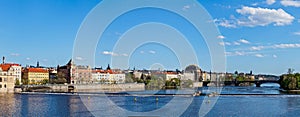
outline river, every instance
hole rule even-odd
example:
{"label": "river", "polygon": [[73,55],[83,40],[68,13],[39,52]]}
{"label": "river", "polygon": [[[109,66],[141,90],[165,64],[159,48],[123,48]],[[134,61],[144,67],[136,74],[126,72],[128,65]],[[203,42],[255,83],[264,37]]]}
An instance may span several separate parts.
{"label": "river", "polygon": [[[130,116],[131,114],[135,116],[142,115],[157,112],[161,114],[153,114],[152,116],[162,115],[165,116],[200,116],[199,113],[201,109],[201,105],[205,103],[214,103],[212,102],[205,102],[206,98],[205,96],[191,97],[193,96],[174,96],[170,95],[164,96],[149,96],[115,95],[108,95],[104,96],[99,94],[84,94],[80,95],[74,94],[50,94],[36,93],[32,94],[0,94],[0,116],[77,116]],[[247,116],[251,117],[256,116],[296,116],[300,115],[300,95],[293,95],[283,94],[278,91],[279,87],[273,84],[265,84],[260,87],[223,87],[222,92],[211,109],[208,110],[205,116],[211,117],[220,116]],[[158,92],[162,94],[176,92],[173,90],[166,90]],[[208,89],[204,87],[198,89],[204,92]],[[174,113],[167,113],[172,111],[170,110],[175,110]],[[187,100],[191,100],[190,104]]]}

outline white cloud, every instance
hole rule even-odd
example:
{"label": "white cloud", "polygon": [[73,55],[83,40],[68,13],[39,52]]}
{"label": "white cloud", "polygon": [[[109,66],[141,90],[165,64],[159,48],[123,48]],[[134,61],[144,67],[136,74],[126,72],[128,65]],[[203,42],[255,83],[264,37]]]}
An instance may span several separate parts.
{"label": "white cloud", "polygon": [[12,53],[9,55],[14,56],[20,56],[20,54],[18,53]]}
{"label": "white cloud", "polygon": [[296,7],[300,7],[300,0],[282,0],[280,3],[284,6],[291,6]]}
{"label": "white cloud", "polygon": [[300,31],[296,32],[292,33],[295,35],[300,35]]}
{"label": "white cloud", "polygon": [[108,51],[103,51],[102,54],[106,55],[117,56],[119,55],[113,52]]}
{"label": "white cloud", "polygon": [[277,58],[277,55],[273,55],[273,58]]}
{"label": "white cloud", "polygon": [[221,35],[217,36],[218,39],[225,39],[225,36]]}
{"label": "white cloud", "polygon": [[236,21],[234,20],[218,19],[216,19],[215,18],[214,23],[216,23],[216,25],[228,28],[236,28],[237,26],[236,25]]}
{"label": "white cloud", "polygon": [[261,54],[255,54],[254,56],[261,58],[265,56]]}
{"label": "white cloud", "polygon": [[285,49],[283,48],[300,48],[300,44],[277,44],[272,47],[274,48],[276,49],[277,48]]}
{"label": "white cloud", "polygon": [[123,34],[119,32],[115,32],[115,35],[120,36]]}
{"label": "white cloud", "polygon": [[244,39],[240,39],[239,42],[245,44],[250,44],[250,42]]}
{"label": "white cloud", "polygon": [[128,56],[128,54],[124,54],[126,53],[122,54],[122,56]]}
{"label": "white cloud", "polygon": [[129,56],[129,55],[125,53],[121,54],[116,53],[109,51],[103,51],[102,54],[104,55],[117,56]]}
{"label": "white cloud", "polygon": [[149,53],[151,54],[155,54],[156,52],[157,51],[150,50]]}
{"label": "white cloud", "polygon": [[232,52],[225,52],[226,56],[250,56],[248,55],[253,56],[257,56],[255,55],[261,56],[256,52],[251,52],[247,51],[249,52],[245,51],[236,51]]}
{"label": "white cloud", "polygon": [[141,54],[144,54],[144,51],[140,51]]}
{"label": "white cloud", "polygon": [[233,45],[242,45],[238,42],[233,42]]}
{"label": "white cloud", "polygon": [[220,42],[219,45],[223,46],[227,45],[228,46],[232,44],[228,42]]}
{"label": "white cloud", "polygon": [[44,59],[41,61],[47,62],[48,60],[49,59]]}
{"label": "white cloud", "polygon": [[183,6],[182,10],[186,11],[187,10],[191,8],[191,6],[190,5],[187,5]]}
{"label": "white cloud", "polygon": [[78,56],[79,57],[75,57],[76,60],[80,61],[85,60],[83,58]]}
{"label": "white cloud", "polygon": [[247,55],[245,54],[247,53],[243,52],[236,51],[235,54],[239,56],[240,56]]}
{"label": "white cloud", "polygon": [[26,60],[31,60],[31,58],[27,57]]}
{"label": "white cloud", "polygon": [[266,3],[269,5],[271,5],[275,3],[277,1],[275,0],[266,0]]}
{"label": "white cloud", "polygon": [[295,18],[291,15],[286,12],[282,9],[277,9],[259,8],[261,7],[256,8],[244,6],[240,9],[237,9],[236,12],[244,16],[246,18],[241,18],[237,20],[237,24],[241,26],[255,27],[256,26],[266,26],[270,24],[274,24],[276,26],[282,26],[291,24]]}
{"label": "white cloud", "polygon": [[252,3],[251,6],[258,6],[260,4],[256,2],[257,3]]}
{"label": "white cloud", "polygon": [[250,48],[250,50],[255,51],[261,50],[265,48],[264,46],[254,46]]}
{"label": "white cloud", "polygon": [[249,53],[242,51],[236,51],[234,52],[225,52],[226,56],[243,56],[249,54]]}

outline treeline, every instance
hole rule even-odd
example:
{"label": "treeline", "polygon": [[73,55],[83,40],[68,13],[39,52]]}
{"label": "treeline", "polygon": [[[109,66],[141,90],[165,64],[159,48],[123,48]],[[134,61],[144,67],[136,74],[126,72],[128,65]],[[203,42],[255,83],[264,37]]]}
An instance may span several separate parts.
{"label": "treeline", "polygon": [[280,80],[279,80],[281,88],[285,89],[286,90],[296,90],[300,89],[300,73],[294,73],[296,74],[288,73],[290,74],[285,74],[280,76]]}

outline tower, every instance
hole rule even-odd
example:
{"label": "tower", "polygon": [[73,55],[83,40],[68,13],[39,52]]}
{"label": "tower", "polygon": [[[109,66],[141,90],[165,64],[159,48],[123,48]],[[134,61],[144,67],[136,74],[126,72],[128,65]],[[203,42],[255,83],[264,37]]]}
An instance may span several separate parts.
{"label": "tower", "polygon": [[111,70],[109,63],[106,69],[107,70]]}
{"label": "tower", "polygon": [[4,65],[5,61],[5,57],[3,56],[2,60],[4,61],[2,62]]}
{"label": "tower", "polygon": [[35,67],[39,68],[40,66],[39,65],[39,61],[37,61],[37,66]]}

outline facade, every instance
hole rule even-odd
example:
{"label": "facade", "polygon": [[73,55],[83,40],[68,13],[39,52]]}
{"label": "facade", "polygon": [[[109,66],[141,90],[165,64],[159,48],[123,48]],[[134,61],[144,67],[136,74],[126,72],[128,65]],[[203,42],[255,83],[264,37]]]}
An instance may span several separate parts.
{"label": "facade", "polygon": [[150,74],[155,77],[164,79],[165,80],[170,80],[174,78],[181,79],[182,76],[180,76],[182,75],[175,72],[158,72]]}
{"label": "facade", "polygon": [[[25,68],[23,71],[23,73],[22,78],[24,83],[26,84],[28,83],[29,84],[41,84],[44,80],[48,80],[49,82],[49,73],[47,69],[41,68]],[[26,81],[27,83],[25,83]]]}
{"label": "facade", "polygon": [[93,82],[99,83],[112,84],[116,84],[125,83],[125,73],[119,72],[114,72],[111,70],[93,70],[92,72],[92,76]]}
{"label": "facade", "polygon": [[201,72],[202,73],[201,69],[196,65],[190,65],[186,67],[183,74],[184,75],[182,80],[191,80],[197,82],[198,82],[203,80],[202,76]]}
{"label": "facade", "polygon": [[92,74],[92,69],[88,66],[84,66],[80,65],[76,66],[77,65],[72,65],[71,68],[71,83],[74,84],[82,84],[93,83]]}
{"label": "facade", "polygon": [[17,80],[21,81],[21,66],[18,64],[8,64],[3,62],[3,64],[0,64],[0,92],[13,92],[14,90],[15,85],[16,81]]}
{"label": "facade", "polygon": [[[65,78],[67,82],[65,82],[70,84],[71,82],[71,74],[72,64],[72,60],[70,60],[66,65],[62,66],[57,66],[57,74],[61,75]],[[73,83],[74,85],[74,82]]]}

